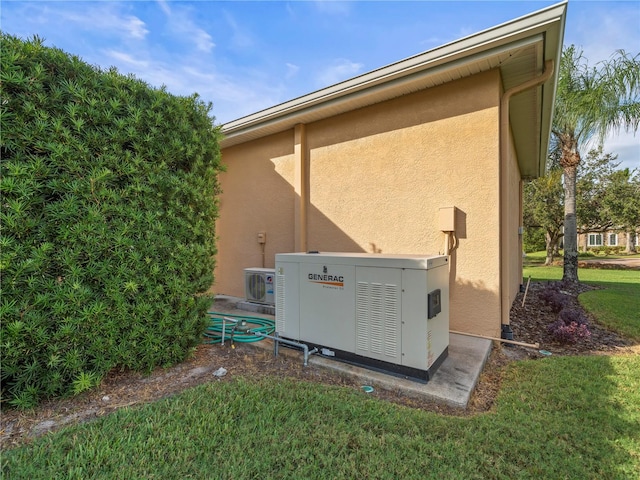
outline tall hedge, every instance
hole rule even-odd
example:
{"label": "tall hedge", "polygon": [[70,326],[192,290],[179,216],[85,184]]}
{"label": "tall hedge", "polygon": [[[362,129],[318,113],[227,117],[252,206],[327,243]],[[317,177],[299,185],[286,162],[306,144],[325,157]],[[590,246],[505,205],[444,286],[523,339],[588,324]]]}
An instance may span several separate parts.
{"label": "tall hedge", "polygon": [[200,342],[210,298],[203,294],[213,282],[217,205],[220,133],[210,117],[211,104],[204,104],[197,96],[177,97],[116,70],[103,71],[57,49],[45,47],[37,36],[27,41],[2,33],[0,82],[1,150],[0,310],[2,402],[21,408],[31,407],[47,397],[78,393],[95,386],[109,369],[118,368],[146,370],[179,362]]}

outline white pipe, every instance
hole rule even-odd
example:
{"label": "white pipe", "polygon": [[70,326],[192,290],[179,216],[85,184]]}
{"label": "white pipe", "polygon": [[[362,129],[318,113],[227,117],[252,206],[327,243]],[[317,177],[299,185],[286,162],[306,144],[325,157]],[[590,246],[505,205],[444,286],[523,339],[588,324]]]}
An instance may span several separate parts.
{"label": "white pipe", "polygon": [[317,348],[315,348],[310,351],[308,345],[289,340],[280,338],[279,336],[272,336],[265,334],[261,332],[253,332],[256,336],[260,336],[264,338],[268,338],[273,339],[275,343],[274,353],[277,357],[277,347],[278,343],[282,343],[304,349],[303,350],[304,358],[304,366],[308,366],[308,357],[312,354],[317,353]]}
{"label": "white pipe", "polygon": [[517,345],[529,348],[538,349],[540,347],[539,343],[532,344],[510,340],[493,337],[463,332],[453,330],[449,330],[450,333],[480,338],[492,340],[510,344]]}
{"label": "white pipe", "polygon": [[524,294],[521,307],[524,307],[525,303],[531,279],[531,274],[528,279]]}
{"label": "white pipe", "polygon": [[232,319],[228,317],[224,317],[223,315],[222,321],[223,325],[222,326],[222,339],[221,346],[224,346],[225,332],[225,325],[226,325],[225,321],[229,321],[233,323],[237,323],[237,320]]}

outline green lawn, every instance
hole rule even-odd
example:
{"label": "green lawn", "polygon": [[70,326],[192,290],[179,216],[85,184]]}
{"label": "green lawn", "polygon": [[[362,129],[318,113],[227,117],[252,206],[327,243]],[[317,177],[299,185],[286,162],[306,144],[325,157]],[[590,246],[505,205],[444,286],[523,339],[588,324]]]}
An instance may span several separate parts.
{"label": "green lawn", "polygon": [[[584,308],[595,315],[599,322],[605,326],[633,339],[640,342],[640,271],[631,270],[590,269],[579,269],[579,279],[584,283],[602,286],[603,290],[596,290],[580,294],[579,299]],[[526,280],[530,275],[532,280],[558,280],[562,279],[562,267],[529,266],[524,268],[524,276]]]}
{"label": "green lawn", "polygon": [[[579,260],[587,260],[591,259],[596,260],[614,259],[627,258],[640,258],[640,253],[639,253],[629,255],[625,254],[612,254],[608,255],[600,254],[597,255],[593,254],[580,254]],[[543,265],[546,258],[546,251],[539,251],[537,252],[531,252],[526,254],[524,261],[525,266]],[[563,252],[560,250],[560,255],[555,257],[555,261],[561,262],[563,257],[562,256]]]}
{"label": "green lawn", "polygon": [[[443,479],[640,479],[640,355],[555,357],[510,363],[493,411],[471,417],[450,417],[394,405],[356,390],[276,378],[246,379],[213,383],[190,389],[174,397],[144,406],[123,409],[93,422],[68,428],[35,440],[33,444],[2,452],[3,479],[184,479]],[[592,301],[592,294],[606,293],[604,299],[594,298],[593,304],[604,305],[604,313],[593,312],[616,329],[629,328],[630,335],[638,335],[640,288],[638,271],[580,270],[581,280],[606,286],[605,290],[587,293],[585,305]],[[538,280],[559,279],[563,273],[556,267],[529,267],[524,274]]]}
{"label": "green lawn", "polygon": [[553,357],[510,365],[495,411],[469,418],[449,417],[394,405],[350,389],[272,378],[205,384],[172,398],[137,408],[124,409],[88,424],[73,427],[37,440],[31,445],[3,453],[2,460],[6,479],[136,479],[140,478],[177,479],[358,479],[544,479],[631,479],[640,471],[640,356]]}

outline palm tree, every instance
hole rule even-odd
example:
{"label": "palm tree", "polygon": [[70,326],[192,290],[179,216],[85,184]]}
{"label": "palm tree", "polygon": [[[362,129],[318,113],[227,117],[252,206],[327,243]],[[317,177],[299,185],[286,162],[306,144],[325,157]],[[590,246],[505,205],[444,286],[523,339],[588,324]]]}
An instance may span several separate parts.
{"label": "palm tree", "polygon": [[552,148],[559,148],[561,153],[560,164],[563,169],[564,189],[564,281],[578,282],[578,263],[576,209],[576,178],[577,168],[581,161],[580,150],[586,148],[595,141],[601,144],[609,132],[619,132],[622,127],[628,131],[637,131],[640,120],[640,54],[631,56],[622,51],[616,52],[609,61],[599,62],[594,68],[590,68],[581,52],[572,45],[564,50],[560,64],[555,113],[552,130]]}

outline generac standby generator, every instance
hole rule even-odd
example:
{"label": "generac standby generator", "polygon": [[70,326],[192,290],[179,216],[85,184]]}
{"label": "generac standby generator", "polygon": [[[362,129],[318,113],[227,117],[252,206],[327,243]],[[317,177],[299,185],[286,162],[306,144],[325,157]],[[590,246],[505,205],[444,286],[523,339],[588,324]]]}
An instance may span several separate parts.
{"label": "generac standby generator", "polygon": [[317,347],[339,359],[391,372],[426,382],[447,356],[449,340],[449,277],[448,258],[444,256],[391,255],[347,253],[287,253],[276,255],[276,330],[280,336],[299,341]]}

